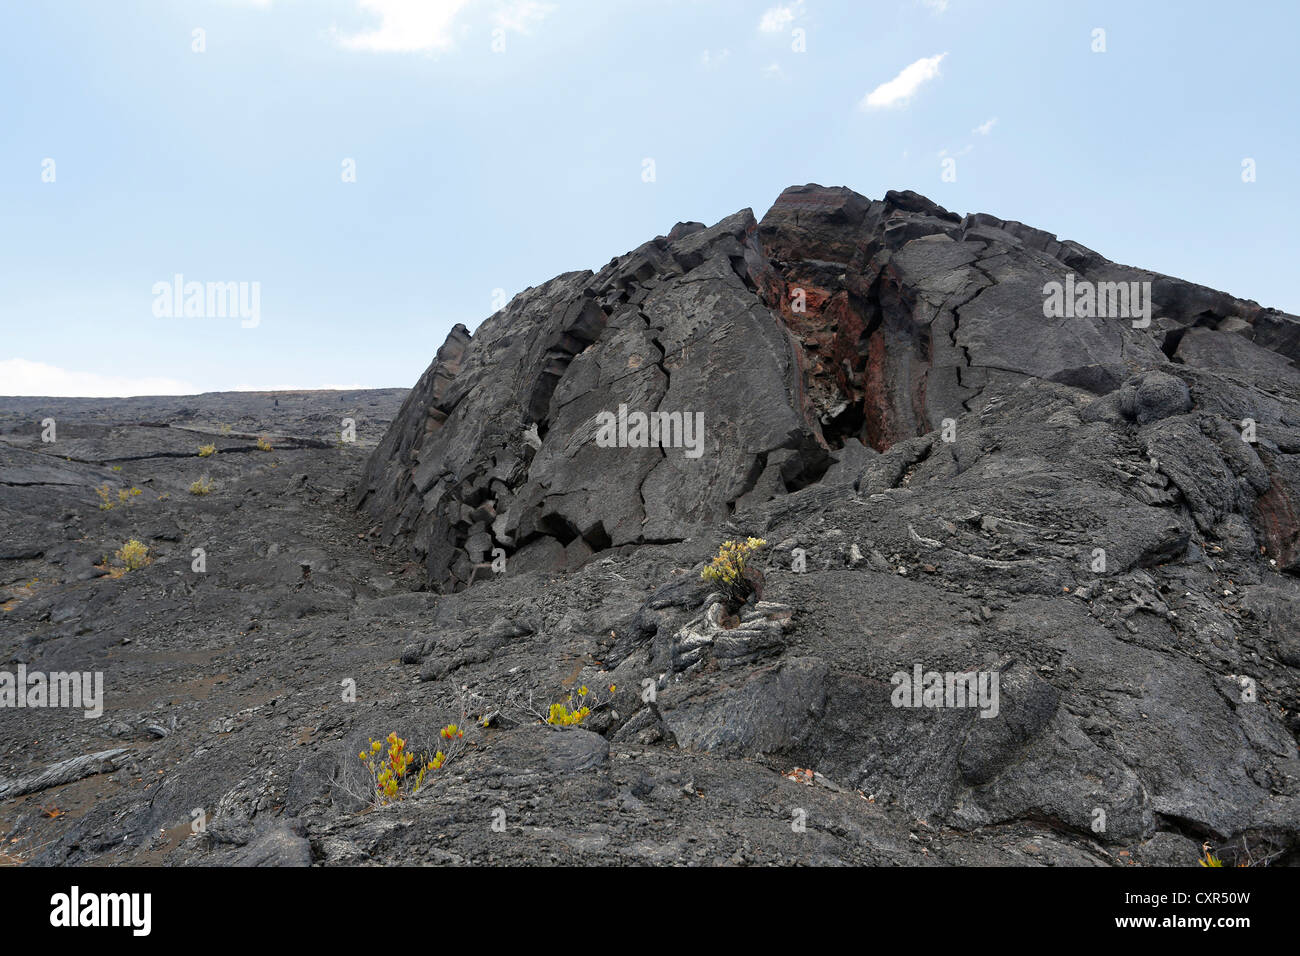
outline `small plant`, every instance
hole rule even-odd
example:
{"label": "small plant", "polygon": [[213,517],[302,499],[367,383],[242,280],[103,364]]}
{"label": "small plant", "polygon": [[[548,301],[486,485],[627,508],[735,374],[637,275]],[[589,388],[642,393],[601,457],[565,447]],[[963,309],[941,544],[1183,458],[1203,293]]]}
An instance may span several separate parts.
{"label": "small plant", "polygon": [[111,470],[115,472],[121,472],[122,468],[120,465],[111,466]]}
{"label": "small plant", "polygon": [[272,446],[267,436],[263,435],[258,437],[256,444],[257,449],[264,452],[269,452],[272,450]]}
{"label": "small plant", "polygon": [[[548,725],[560,727],[580,726],[593,710],[608,701],[602,701],[597,693],[589,691],[588,687],[584,685],[575,692],[568,695],[565,701],[552,703],[545,721]],[[610,693],[614,693],[615,685],[610,685]]]}
{"label": "small plant", "polygon": [[[1210,844],[1206,843],[1202,845],[1203,857],[1198,859],[1199,865],[1203,867],[1226,867],[1222,858],[1215,855],[1210,851]],[[1235,865],[1238,867],[1246,867],[1252,865],[1245,862],[1240,862]],[[1243,847],[1245,847],[1245,840],[1243,837]],[[1247,857],[1250,850],[1246,849]],[[1267,865],[1267,860],[1263,862]]]}
{"label": "small plant", "polygon": [[106,484],[94,489],[100,501],[99,506],[100,510],[111,510],[117,505],[126,505],[134,497],[142,494],[141,489],[134,487],[127,489],[118,489],[115,501],[110,487]]}
{"label": "small plant", "polygon": [[104,511],[111,510],[115,505],[109,486],[106,484],[94,489],[99,499],[99,509]]}
{"label": "small plant", "polygon": [[227,435],[231,433],[233,427],[229,424],[220,424],[220,430],[223,435]]}
{"label": "small plant", "polygon": [[198,456],[202,458],[211,456],[216,453],[216,448],[214,444],[199,445]]}
{"label": "small plant", "polygon": [[216,487],[209,477],[203,476],[193,482],[189,487],[189,492],[194,495],[201,496],[209,494]]}
{"label": "small plant", "polygon": [[137,539],[131,539],[115,552],[115,557],[127,571],[135,571],[147,566],[152,560],[149,556],[147,546]]}
{"label": "small plant", "polygon": [[742,604],[760,588],[761,577],[756,570],[749,567],[749,562],[754,553],[768,543],[763,539],[751,537],[743,542],[729,540],[722,543],[718,553],[702,571],[701,576],[704,580],[718,587],[736,607]]}
{"label": "small plant", "polygon": [[447,741],[458,740],[464,738],[464,731],[455,724],[447,724],[440,732],[441,738]]}
{"label": "small plant", "polygon": [[456,724],[448,724],[441,729],[440,736],[444,743],[445,750],[440,748],[427,765],[432,769],[441,769],[450,760],[460,755],[464,747],[464,730]]}
{"label": "small plant", "polygon": [[562,727],[569,726],[579,726],[590,713],[590,708],[586,706],[580,706],[571,711],[562,703],[557,702],[552,704],[546,721],[549,725]]}
{"label": "small plant", "polygon": [[[421,789],[427,772],[442,766],[446,759],[440,750],[434,758],[427,760],[421,758],[418,771],[411,773],[416,757],[406,749],[406,740],[398,737],[394,731],[383,742],[371,740],[369,749],[359,753],[359,758],[371,776],[375,804],[383,805],[416,793]],[[384,751],[384,743],[388,745],[386,755]]]}

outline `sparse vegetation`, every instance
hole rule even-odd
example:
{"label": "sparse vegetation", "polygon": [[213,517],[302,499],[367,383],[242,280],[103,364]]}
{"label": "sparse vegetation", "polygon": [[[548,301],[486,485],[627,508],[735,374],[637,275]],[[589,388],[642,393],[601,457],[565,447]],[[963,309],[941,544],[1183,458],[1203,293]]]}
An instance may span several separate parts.
{"label": "sparse vegetation", "polygon": [[562,727],[569,726],[578,726],[590,714],[590,708],[586,706],[580,706],[571,711],[567,709],[564,703],[557,702],[552,704],[546,721],[549,725]]}
{"label": "sparse vegetation", "polygon": [[111,510],[118,505],[126,505],[132,498],[143,494],[142,490],[136,486],[129,489],[119,489],[114,497],[109,485],[105,484],[94,489],[99,499],[99,508],[104,511]]}
{"label": "sparse vegetation", "polygon": [[191,483],[188,490],[191,494],[200,496],[209,494],[215,487],[214,482],[207,476],[203,476]]}
{"label": "sparse vegetation", "polygon": [[464,748],[464,730],[456,724],[447,724],[440,732],[440,736],[443,741],[443,749],[438,749],[429,763],[430,769],[440,769],[450,760],[460,755]]}
{"label": "sparse vegetation", "polygon": [[272,450],[272,446],[267,436],[263,435],[258,437],[256,444],[259,451],[268,452]]}
{"label": "sparse vegetation", "polygon": [[[432,759],[420,758],[418,771],[412,773],[412,768],[417,762],[414,754],[408,751],[406,740],[397,736],[395,732],[389,734],[385,741],[370,740],[369,750],[359,752],[359,758],[370,775],[374,800],[377,805],[384,805],[417,793],[422,786],[427,772],[439,768],[446,760],[441,751]],[[387,753],[383,752],[387,743]]]}
{"label": "sparse vegetation", "polygon": [[[559,727],[580,726],[593,710],[608,701],[601,700],[598,694],[589,690],[584,684],[575,693],[570,693],[564,701],[552,703],[545,721],[549,725]],[[615,685],[610,685],[609,689],[611,694],[615,691]]]}
{"label": "sparse vegetation", "polygon": [[[425,782],[429,772],[441,769],[462,754],[466,746],[465,732],[461,724],[447,723],[439,732],[441,746],[430,756],[427,751],[417,757],[406,739],[401,738],[394,732],[382,741],[370,740],[368,749],[361,751],[358,756],[370,777],[371,789],[369,796],[373,805],[380,806],[417,794]],[[468,698],[462,693],[461,712],[466,713]]]}
{"label": "sparse vegetation", "polygon": [[208,457],[216,453],[216,448],[214,444],[208,444],[199,446],[198,455],[200,457]]}
{"label": "sparse vegetation", "polygon": [[701,576],[704,580],[716,586],[736,605],[744,603],[755,590],[754,575],[749,568],[749,562],[755,552],[767,544],[765,539],[751,537],[743,542],[729,540],[722,543],[718,553],[702,571]]}
{"label": "sparse vegetation", "polygon": [[94,489],[99,499],[99,509],[104,511],[111,510],[115,505],[111,491],[108,485],[106,484]]}
{"label": "sparse vegetation", "polygon": [[119,549],[115,553],[116,558],[127,572],[141,569],[151,563],[152,559],[149,555],[147,546],[137,539],[130,539]]}

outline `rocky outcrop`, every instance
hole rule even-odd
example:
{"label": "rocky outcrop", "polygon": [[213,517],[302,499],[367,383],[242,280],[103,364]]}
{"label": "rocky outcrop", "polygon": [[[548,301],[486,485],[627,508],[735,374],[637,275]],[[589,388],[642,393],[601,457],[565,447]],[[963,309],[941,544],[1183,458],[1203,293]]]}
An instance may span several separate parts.
{"label": "rocky outcrop", "polygon": [[[426,680],[507,667],[540,641],[552,657],[588,648],[580,681],[655,689],[617,702],[599,728],[615,742],[808,768],[808,777],[974,834],[1031,821],[1094,847],[1177,845],[1185,863],[1199,841],[1236,846],[1250,863],[1291,854],[1300,838],[1300,672],[1287,625],[1300,601],[1300,378],[1297,318],[1179,280],[1113,263],[1079,244],[985,214],[959,216],[910,191],[871,201],[845,188],[788,188],[759,223],[745,210],[710,228],[685,223],[594,273],[568,274],[520,295],[468,340],[460,329],[425,378],[448,382],[435,398],[413,396],[370,465],[358,496],[382,542],[420,561],[427,584],[450,593],[439,607],[440,634],[404,655]],[[750,535],[769,540],[762,594],[734,616],[698,573],[721,539]],[[698,458],[675,447],[604,447],[600,423],[621,409],[703,414]],[[504,593],[554,605],[540,623],[523,623],[500,602]],[[973,706],[952,695],[965,679],[988,682]]]}
{"label": "rocky outcrop", "polygon": [[[1166,365],[1291,379],[1300,350],[1300,320],[1190,283],[1115,264],[1077,243],[983,213],[961,217],[908,190],[873,201],[844,188],[787,188],[760,223],[746,209],[711,227],[686,222],[595,272],[569,273],[522,293],[471,336],[456,326],[371,460],[357,497],[383,544],[410,552],[435,588],[454,591],[488,574],[579,567],[595,553],[623,546],[684,540],[715,526],[736,511],[818,482],[843,458],[861,469],[872,450],[883,452],[973,411],[989,389],[1039,378],[1107,397],[1101,409],[1139,424],[1191,411],[1188,387]],[[1252,454],[1272,478],[1241,503],[1285,565],[1295,561],[1297,487],[1290,462],[1294,439],[1275,429]],[[1239,416],[1280,426],[1273,401],[1246,390]],[[1060,289],[1056,315],[1047,304],[1053,284]],[[646,418],[648,435],[638,441],[639,417]]]}
{"label": "rocky outcrop", "polygon": [[[414,392],[389,438],[371,461],[360,504],[380,522],[383,542],[406,546],[423,562],[433,583],[453,589],[488,571],[494,548],[506,552],[510,572],[579,565],[596,551],[633,544],[679,540],[724,518],[757,486],[778,476],[783,489],[816,479],[833,458],[803,406],[802,376],[789,335],[754,291],[749,264],[762,261],[753,216],[746,210],[709,229],[688,223],[611,263],[599,273],[569,273],[522,294],[484,323],[466,349],[459,329]],[[623,421],[660,414],[664,434],[659,444],[638,447],[635,434],[620,447],[600,447],[595,440],[601,413]]]}

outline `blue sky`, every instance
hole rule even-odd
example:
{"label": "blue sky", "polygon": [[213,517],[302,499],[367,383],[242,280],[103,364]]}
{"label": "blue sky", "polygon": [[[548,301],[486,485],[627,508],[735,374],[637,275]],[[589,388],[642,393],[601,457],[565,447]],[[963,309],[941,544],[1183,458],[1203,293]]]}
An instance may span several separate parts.
{"label": "blue sky", "polygon": [[[1041,0],[761,0],[6,0],[0,21],[0,394],[135,394],[256,387],[411,386],[455,322],[474,328],[506,297],[563,271],[596,267],[685,219],[713,222],[747,205],[760,216],[787,184],[847,185],[875,199],[891,188],[913,188],[957,212],[986,211],[1078,240],[1113,259],[1179,276],[1298,313],[1296,211],[1300,209],[1300,83],[1293,48],[1300,29],[1300,5],[1205,2],[1045,2]],[[157,316],[155,284],[186,281],[260,284],[256,325],[230,317]],[[1255,160],[1255,182],[1242,182],[1242,160]],[[944,159],[955,160],[956,181],[943,181]],[[345,161],[355,162],[355,182],[344,182]]]}

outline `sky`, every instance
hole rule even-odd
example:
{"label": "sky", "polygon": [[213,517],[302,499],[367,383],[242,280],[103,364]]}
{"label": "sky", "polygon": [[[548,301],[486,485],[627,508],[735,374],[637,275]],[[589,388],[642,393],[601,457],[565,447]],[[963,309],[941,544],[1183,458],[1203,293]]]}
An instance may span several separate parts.
{"label": "sky", "polygon": [[0,5],[0,395],[184,394],[211,390],[412,386],[456,322],[473,329],[513,295],[565,271],[596,268],[687,219],[712,223],[748,206],[760,217],[787,185],[846,185],[871,198],[909,187],[956,212],[988,212],[1076,240],[1119,262],[1160,271],[1299,314],[1300,74],[1292,49],[1300,32],[1300,3],[979,0],[4,0]]}

